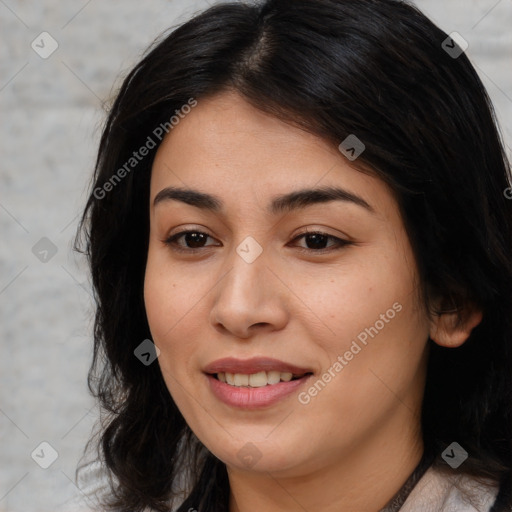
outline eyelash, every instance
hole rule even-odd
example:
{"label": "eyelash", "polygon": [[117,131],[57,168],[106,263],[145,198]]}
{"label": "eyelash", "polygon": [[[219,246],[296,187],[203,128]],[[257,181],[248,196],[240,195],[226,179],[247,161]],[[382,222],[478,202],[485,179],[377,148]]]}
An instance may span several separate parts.
{"label": "eyelash", "polygon": [[[309,235],[320,235],[326,237],[335,241],[337,246],[320,249],[313,249],[305,247],[299,247],[298,249],[302,252],[321,254],[325,254],[334,250],[339,250],[352,244],[352,242],[347,241],[320,231],[305,231],[297,236],[291,241],[296,241]],[[207,246],[199,248],[187,248],[177,245],[176,241],[183,236],[190,233],[206,235],[207,237],[214,238],[206,233],[196,230],[186,230],[177,233],[164,240],[164,243],[169,246],[172,250],[184,253],[194,254],[206,248],[212,246]]]}

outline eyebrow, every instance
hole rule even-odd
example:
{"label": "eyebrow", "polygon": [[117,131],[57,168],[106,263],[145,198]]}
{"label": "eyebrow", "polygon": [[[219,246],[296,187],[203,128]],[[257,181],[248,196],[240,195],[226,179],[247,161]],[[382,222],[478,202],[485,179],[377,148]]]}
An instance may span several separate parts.
{"label": "eyebrow", "polygon": [[[341,201],[355,204],[363,208],[372,213],[376,213],[370,204],[360,197],[351,192],[339,187],[327,186],[313,189],[302,189],[282,195],[276,196],[272,199],[268,207],[268,211],[274,215],[304,208],[311,205],[334,201]],[[223,202],[219,197],[196,190],[176,187],[167,187],[158,192],[153,201],[153,206],[172,200],[179,201],[198,208],[216,213],[220,213],[223,209]]]}

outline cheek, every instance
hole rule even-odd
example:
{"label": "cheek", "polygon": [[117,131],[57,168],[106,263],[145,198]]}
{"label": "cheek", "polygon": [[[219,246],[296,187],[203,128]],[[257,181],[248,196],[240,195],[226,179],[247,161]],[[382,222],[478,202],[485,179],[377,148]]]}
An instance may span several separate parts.
{"label": "cheek", "polygon": [[326,362],[320,379],[327,384],[320,383],[307,389],[301,403],[308,403],[313,416],[326,418],[326,424],[336,423],[350,430],[351,426],[347,423],[347,410],[351,421],[358,425],[375,423],[377,418],[383,418],[397,407],[405,406],[413,411],[421,399],[423,389],[425,350],[428,333],[428,326],[412,300],[410,293],[394,289],[383,295],[376,290],[367,295],[367,301],[359,303],[359,314],[349,315],[345,309],[334,325],[335,335],[324,338],[323,348],[326,354]]}
{"label": "cheek", "polygon": [[215,282],[210,280],[212,273],[191,272],[172,264],[166,252],[150,245],[144,281],[144,298],[147,317],[153,341],[160,350],[158,361],[167,387],[180,409],[187,406],[186,394],[183,398],[183,386],[189,387],[197,383],[197,367],[193,366],[197,359],[198,351],[198,340],[204,339],[205,325],[208,318],[208,294]]}
{"label": "cheek", "polygon": [[[387,260],[381,257],[368,259],[363,263],[335,270],[314,280],[304,280],[300,288],[301,294],[312,306],[312,314],[322,321],[327,336],[323,336],[325,349],[332,353],[348,350],[351,342],[359,335],[362,342],[371,336],[368,331],[375,335],[375,329],[380,333],[388,332],[395,329],[405,317],[410,321],[419,321],[412,303],[415,292],[413,274],[409,268],[399,265],[393,260]],[[314,321],[309,326],[313,329],[318,329],[319,321]]]}
{"label": "cheek", "polygon": [[179,278],[175,270],[170,268],[165,256],[156,251],[152,251],[150,246],[145,274],[144,289],[144,299],[147,317],[153,341],[161,351],[160,364],[165,363],[170,371],[176,371],[171,365],[179,367],[175,362],[186,356],[186,351],[192,349],[185,339],[181,339],[180,343],[170,341],[178,339],[183,324],[187,323],[188,328],[194,326],[186,320],[193,311],[193,305],[197,302],[191,289],[184,280]]}
{"label": "cheek", "polygon": [[[187,299],[188,295],[183,293],[183,285],[178,281],[171,278],[156,265],[154,259],[148,258],[144,286],[144,299],[148,321],[153,341],[160,351],[157,361],[167,388],[174,401],[182,412],[187,412],[187,400],[182,394],[180,383],[186,379],[187,368],[184,362],[190,358],[193,348],[186,338],[177,341],[184,333],[180,332],[181,325],[187,317],[186,313],[190,308]],[[194,335],[190,331],[188,335]]]}
{"label": "cheek", "polygon": [[[423,357],[428,334],[428,321],[422,308],[418,308],[415,267],[411,263],[408,253],[389,251],[388,255],[382,252],[371,255],[359,264],[351,266],[350,271],[333,271],[331,278],[316,282],[317,286],[307,285],[301,289],[313,299],[314,311],[324,322],[310,322],[308,326],[310,337],[319,341],[322,354],[324,381],[328,381],[325,387],[321,384],[317,387],[320,391],[311,390],[318,407],[318,414],[329,409],[334,416],[336,410],[358,410],[362,404],[377,408],[396,399],[395,395],[407,396],[409,386],[419,390]],[[330,400],[340,405],[334,409],[328,406]]]}

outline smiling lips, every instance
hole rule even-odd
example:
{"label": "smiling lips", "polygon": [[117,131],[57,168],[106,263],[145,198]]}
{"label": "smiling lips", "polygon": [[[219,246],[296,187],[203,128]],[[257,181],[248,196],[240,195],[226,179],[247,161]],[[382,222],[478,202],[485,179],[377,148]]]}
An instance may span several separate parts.
{"label": "smiling lips", "polygon": [[258,357],[245,360],[230,358],[219,359],[208,365],[203,370],[207,375],[211,389],[218,399],[229,405],[249,409],[259,408],[271,405],[277,401],[287,396],[304,383],[313,373],[310,369],[300,367],[274,359]]}

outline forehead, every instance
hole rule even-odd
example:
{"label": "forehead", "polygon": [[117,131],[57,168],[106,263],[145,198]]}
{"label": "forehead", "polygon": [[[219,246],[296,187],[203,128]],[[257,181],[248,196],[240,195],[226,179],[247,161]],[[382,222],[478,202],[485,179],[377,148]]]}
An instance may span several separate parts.
{"label": "forehead", "polygon": [[369,204],[373,203],[385,207],[391,195],[386,185],[379,179],[356,170],[333,145],[314,135],[282,121],[253,107],[237,94],[232,92],[225,92],[215,96],[198,100],[198,104],[175,125],[160,145],[153,164],[151,183],[151,203],[163,188],[172,186],[199,190],[222,197],[225,204],[247,201],[249,197],[265,198],[265,204],[270,197],[294,190],[325,186],[340,187],[360,197]]}

